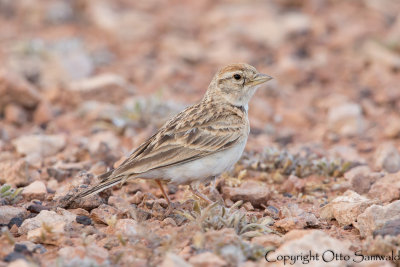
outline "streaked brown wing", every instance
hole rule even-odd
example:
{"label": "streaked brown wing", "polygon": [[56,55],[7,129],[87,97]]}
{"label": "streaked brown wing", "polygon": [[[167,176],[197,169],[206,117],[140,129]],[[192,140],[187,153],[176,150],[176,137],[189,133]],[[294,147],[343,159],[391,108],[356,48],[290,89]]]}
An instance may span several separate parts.
{"label": "streaked brown wing", "polygon": [[[223,150],[232,147],[243,139],[246,132],[247,120],[239,113],[243,110],[233,106],[216,108],[214,107],[195,105],[179,113],[176,117],[169,121],[154,135],[133,152],[129,158],[119,167],[109,174],[113,177],[144,173],[151,170],[179,164],[191,161]],[[204,109],[217,111],[214,113],[204,112]]]}

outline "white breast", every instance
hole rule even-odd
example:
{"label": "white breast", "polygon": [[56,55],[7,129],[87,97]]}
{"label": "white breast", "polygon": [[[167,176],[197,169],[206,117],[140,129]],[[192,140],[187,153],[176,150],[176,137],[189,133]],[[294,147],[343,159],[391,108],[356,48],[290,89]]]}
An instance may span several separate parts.
{"label": "white breast", "polygon": [[247,140],[244,140],[240,143],[239,143],[233,147],[217,153],[186,163],[161,169],[148,172],[140,175],[139,178],[144,178],[168,180],[172,183],[177,184],[188,184],[193,181],[202,180],[213,176],[217,176],[231,168],[240,158],[244,150]]}

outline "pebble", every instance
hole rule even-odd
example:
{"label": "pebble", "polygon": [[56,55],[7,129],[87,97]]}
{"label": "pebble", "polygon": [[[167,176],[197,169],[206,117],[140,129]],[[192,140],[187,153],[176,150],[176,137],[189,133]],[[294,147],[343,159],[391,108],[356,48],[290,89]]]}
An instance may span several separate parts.
{"label": "pebble", "polygon": [[24,188],[21,194],[25,199],[30,200],[35,199],[44,200],[46,196],[47,192],[47,190],[45,184],[41,181],[35,181]]}
{"label": "pebble", "polygon": [[389,221],[396,220],[400,220],[400,199],[393,202],[384,206],[377,205],[373,205],[369,207],[361,214],[357,218],[357,222],[353,224],[359,231],[361,237],[366,237],[372,235],[374,231],[382,228]]}
{"label": "pebble", "polygon": [[325,220],[336,219],[341,226],[350,225],[354,223],[359,215],[367,208],[377,202],[360,195],[353,191],[348,190],[341,196],[335,198],[328,204],[321,208],[320,213],[320,217]]}
{"label": "pebble", "polygon": [[266,184],[253,181],[246,181],[241,184],[240,187],[224,187],[222,190],[224,198],[228,198],[235,202],[241,200],[245,202],[250,202],[253,206],[258,208],[263,206],[260,204],[267,205],[267,201],[271,198],[271,193]]}
{"label": "pebble", "polygon": [[66,144],[66,137],[60,134],[58,135],[47,135],[40,134],[36,135],[24,135],[13,140],[12,143],[15,147],[18,153],[22,155],[28,155],[37,154],[41,156],[41,157],[45,157],[52,156],[56,154],[64,148]]}
{"label": "pebble", "polygon": [[14,219],[15,222],[15,218],[21,218],[21,219],[27,216],[28,214],[29,213],[25,209],[21,207],[16,207],[10,206],[4,205],[6,206],[0,206],[0,225],[7,225]]}
{"label": "pebble", "polygon": [[379,146],[376,151],[374,157],[374,166],[377,171],[383,170],[390,173],[395,173],[399,171],[400,169],[400,154],[397,148],[391,143],[384,143]]}
{"label": "pebble", "polygon": [[388,174],[382,178],[381,178],[374,183],[371,187],[367,195],[371,198],[376,198],[385,203],[391,202],[391,201],[399,199],[400,195],[400,173],[396,173],[392,174]]}
{"label": "pebble", "polygon": [[78,215],[76,218],[76,222],[80,224],[87,225],[91,225],[92,223],[92,221],[90,217],[81,215]]}
{"label": "pebble", "polygon": [[350,102],[339,105],[331,107],[328,112],[328,125],[330,130],[344,136],[355,136],[363,133],[365,126],[364,118],[363,118],[361,106],[359,104]]}
{"label": "pebble", "polygon": [[204,252],[193,256],[189,259],[189,263],[193,265],[195,267],[220,267],[228,265],[225,261],[218,256],[210,252]]}

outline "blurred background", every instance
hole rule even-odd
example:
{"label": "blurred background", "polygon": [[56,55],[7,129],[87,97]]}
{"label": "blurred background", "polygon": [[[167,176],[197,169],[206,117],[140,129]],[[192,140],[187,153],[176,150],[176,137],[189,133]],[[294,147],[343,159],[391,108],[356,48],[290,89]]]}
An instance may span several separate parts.
{"label": "blurred background", "polygon": [[[246,62],[276,78],[259,90],[250,105],[252,131],[247,150],[259,151],[268,146],[284,146],[295,149],[298,145],[310,143],[314,147],[327,148],[351,160],[364,155],[367,160],[382,140],[390,140],[397,146],[400,133],[400,91],[398,83],[400,76],[400,2],[387,0],[347,1],[295,1],[202,1],[196,2],[174,1],[92,1],[78,0],[62,1],[0,0],[0,56],[2,64],[0,70],[0,149],[10,152],[5,157],[15,158],[17,154],[30,156],[29,152],[19,149],[15,139],[26,134],[57,134],[62,136],[59,148],[78,143],[92,155],[97,154],[100,144],[117,157],[126,154],[153,132],[172,114],[201,99],[214,73],[222,66],[236,62]],[[31,163],[40,163],[35,152]]]}

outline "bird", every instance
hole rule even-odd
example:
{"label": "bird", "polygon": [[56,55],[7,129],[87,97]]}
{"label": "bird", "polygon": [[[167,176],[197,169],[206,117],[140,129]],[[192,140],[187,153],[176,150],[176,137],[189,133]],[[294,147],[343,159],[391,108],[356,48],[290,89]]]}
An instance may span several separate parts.
{"label": "bird", "polygon": [[118,167],[98,176],[99,183],[77,194],[74,199],[84,198],[119,184],[123,184],[128,180],[139,178],[155,180],[168,204],[168,213],[172,208],[172,202],[163,187],[162,182],[167,182],[178,185],[188,185],[191,192],[198,197],[210,203],[208,198],[193,187],[194,184],[219,175],[228,170],[239,160],[244,150],[250,131],[250,125],[248,117],[248,105],[253,95],[262,84],[272,79],[271,76],[258,72],[255,67],[245,63],[234,63],[221,68],[213,77],[203,98],[198,103],[188,107],[170,119],[154,134],[132,152],[128,158]]}

